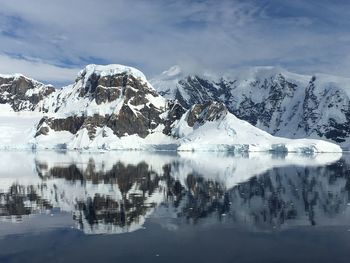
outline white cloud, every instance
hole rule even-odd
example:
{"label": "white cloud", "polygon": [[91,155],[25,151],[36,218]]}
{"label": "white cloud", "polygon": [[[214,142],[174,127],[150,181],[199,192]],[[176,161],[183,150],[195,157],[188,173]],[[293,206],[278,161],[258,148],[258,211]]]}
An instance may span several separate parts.
{"label": "white cloud", "polygon": [[0,55],[0,73],[7,74],[20,73],[24,75],[38,80],[42,80],[54,83],[64,83],[73,82],[76,76],[80,69],[75,69],[59,67],[53,65],[38,61],[28,61],[28,60],[12,58],[8,56],[4,55]]}
{"label": "white cloud", "polygon": [[[347,22],[346,9],[327,0],[294,1],[266,0],[219,0],[194,1],[188,0],[70,0],[51,1],[43,0],[13,0],[0,2],[0,53],[12,54],[38,58],[46,64],[81,67],[88,63],[119,63],[137,67],[145,72],[148,76],[161,72],[175,63],[187,67],[202,67],[219,70],[238,65],[280,65],[292,70],[310,72],[315,71],[334,72],[336,68],[341,68],[340,75],[349,70],[345,55],[350,53],[348,24],[339,25],[340,21]],[[46,78],[42,72],[40,79]]]}

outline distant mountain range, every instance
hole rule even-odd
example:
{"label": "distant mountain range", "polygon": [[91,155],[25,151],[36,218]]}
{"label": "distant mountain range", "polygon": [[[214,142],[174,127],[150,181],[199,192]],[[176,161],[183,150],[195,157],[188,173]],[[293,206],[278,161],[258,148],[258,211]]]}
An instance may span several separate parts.
{"label": "distant mountain range", "polygon": [[269,67],[258,67],[228,72],[220,75],[209,72],[198,74],[187,74],[179,66],[175,66],[150,81],[153,86],[163,96],[170,99],[176,99],[185,108],[190,108],[192,104],[213,101],[222,102],[229,111],[239,118],[273,135],[290,138],[314,138],[328,140],[336,143],[345,149],[350,149],[350,79],[320,74],[312,76],[295,74],[279,68]]}
{"label": "distant mountain range", "polygon": [[[346,89],[347,80],[333,77],[311,77],[298,75],[272,68],[254,68],[244,71],[217,76],[213,74],[189,75],[176,66],[148,82],[143,73],[136,69],[120,65],[89,65],[78,74],[74,83],[61,89],[56,89],[20,75],[9,76],[0,74],[0,116],[3,126],[0,132],[0,148],[94,149],[98,150],[121,149],[229,151],[241,152],[252,151],[274,151],[311,153],[316,152],[341,152],[340,146],[323,141],[310,139],[322,139],[337,143],[346,149],[348,142],[349,101]],[[280,137],[295,138],[311,138],[307,139],[292,140]]]}

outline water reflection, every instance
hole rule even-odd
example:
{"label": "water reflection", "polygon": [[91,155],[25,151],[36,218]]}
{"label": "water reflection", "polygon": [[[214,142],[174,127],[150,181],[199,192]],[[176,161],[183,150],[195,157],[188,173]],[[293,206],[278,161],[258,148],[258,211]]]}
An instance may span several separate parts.
{"label": "water reflection", "polygon": [[42,152],[36,153],[8,153],[1,153],[0,186],[0,217],[4,220],[21,221],[28,215],[58,211],[71,213],[77,227],[87,233],[120,233],[134,231],[141,228],[147,218],[162,218],[161,225],[170,219],[173,225],[221,222],[229,224],[240,225],[259,230],[266,230],[297,225],[311,225],[320,224],[327,225],[348,223],[350,207],[350,171],[348,158],[337,155],[302,156],[298,155],[275,156],[267,154],[261,154],[238,156],[188,153],[180,155],[132,152],[93,154]]}

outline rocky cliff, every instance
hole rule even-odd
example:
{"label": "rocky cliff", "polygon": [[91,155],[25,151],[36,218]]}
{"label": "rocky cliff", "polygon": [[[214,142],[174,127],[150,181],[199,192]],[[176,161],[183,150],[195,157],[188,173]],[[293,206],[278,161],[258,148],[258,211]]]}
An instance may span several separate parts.
{"label": "rocky cliff", "polygon": [[14,111],[45,111],[42,107],[43,100],[47,98],[51,94],[55,92],[54,87],[39,82],[18,74],[19,75],[0,75],[0,104],[7,105]]}
{"label": "rocky cliff", "polygon": [[117,65],[111,65],[107,67],[91,65],[80,72],[74,84],[66,87],[54,94],[46,100],[44,104],[48,112],[55,113],[44,117],[39,123],[36,137],[42,135],[46,135],[51,131],[67,131],[73,134],[78,134],[82,132],[86,132],[90,140],[96,137],[97,132],[104,133],[108,131],[119,137],[136,134],[142,138],[144,138],[165,122],[164,117],[160,116],[166,111],[167,101],[157,93],[147,81],[143,74],[135,69],[124,67]]}
{"label": "rocky cliff", "polygon": [[165,97],[171,99],[177,99],[183,107],[188,108],[193,104],[211,101],[218,101],[224,103],[230,112],[239,118],[247,121],[253,125],[273,135],[290,138],[318,138],[332,141],[339,144],[344,148],[350,148],[350,105],[349,101],[350,95],[350,79],[319,74],[312,76],[294,74],[282,69],[266,67],[234,71],[223,74],[204,73],[198,74],[186,74],[177,66],[150,81],[152,85]]}
{"label": "rocky cliff", "polygon": [[[221,151],[294,151],[312,153],[342,151],[335,145],[321,141],[303,140],[295,141],[274,137],[244,121],[238,119],[229,111],[230,107],[226,102],[216,102],[222,98],[203,99],[197,104],[188,107],[192,102],[185,103],[184,97],[178,97],[174,100],[167,99],[157,92],[147,80],[143,73],[134,68],[120,65],[111,65],[105,66],[89,65],[78,74],[74,83],[61,89],[56,89],[35,83],[36,86],[30,86],[23,77],[10,91],[14,94],[8,97],[16,98],[11,105],[18,114],[7,118],[4,136],[0,135],[0,147],[7,148],[26,148],[24,147],[55,149],[93,149],[98,150],[121,149],[136,149],[177,150],[190,151],[194,150]],[[22,104],[18,104],[22,99],[32,106],[25,108],[37,113],[32,124],[36,128],[28,127],[23,127],[21,117],[24,109]],[[284,85],[281,92],[270,90],[272,107],[283,108],[278,101],[279,96],[284,96],[284,89],[295,90],[288,84]],[[262,111],[261,107],[255,102],[254,106],[250,106],[252,111]],[[10,130],[16,136],[12,138],[6,130]],[[22,132],[23,141],[16,138]],[[37,94],[36,101],[29,95]],[[3,91],[0,95],[5,96],[9,91]],[[272,118],[265,114],[268,121]],[[256,93],[255,97],[262,99]],[[37,116],[41,117],[37,123]],[[21,127],[16,130],[20,122]],[[259,119],[258,123],[264,123]]]}

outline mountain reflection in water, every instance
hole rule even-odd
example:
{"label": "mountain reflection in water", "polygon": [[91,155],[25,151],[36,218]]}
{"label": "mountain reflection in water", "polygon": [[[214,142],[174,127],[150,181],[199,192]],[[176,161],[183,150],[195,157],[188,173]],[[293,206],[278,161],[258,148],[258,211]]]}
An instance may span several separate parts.
{"label": "mountain reflection in water", "polygon": [[163,223],[168,220],[174,227],[179,227],[183,224],[191,224],[219,222],[234,225],[239,225],[258,230],[270,230],[296,225],[337,225],[348,221],[350,210],[350,163],[346,156],[327,154],[312,156],[303,156],[292,154],[281,156],[260,153],[240,156],[233,156],[226,154],[200,153],[164,154],[137,152],[112,152],[100,154],[92,154],[45,152],[32,153],[10,152],[1,152],[0,175],[0,216],[2,220],[23,221],[30,215],[55,211],[71,213],[77,227],[88,234],[114,234],[134,231],[140,229],[148,218],[162,218]]}

